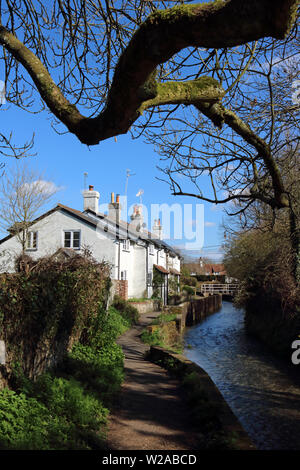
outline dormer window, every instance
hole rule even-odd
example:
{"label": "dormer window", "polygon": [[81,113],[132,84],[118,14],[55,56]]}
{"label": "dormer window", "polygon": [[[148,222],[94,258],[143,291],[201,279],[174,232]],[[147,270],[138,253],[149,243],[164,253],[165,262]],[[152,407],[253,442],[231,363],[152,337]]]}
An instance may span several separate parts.
{"label": "dormer window", "polygon": [[30,231],[27,233],[26,246],[26,250],[37,250],[37,236],[38,232],[36,231]]}
{"label": "dormer window", "polygon": [[69,231],[64,231],[64,247],[67,248],[80,249],[80,231],[74,230],[67,230]]}

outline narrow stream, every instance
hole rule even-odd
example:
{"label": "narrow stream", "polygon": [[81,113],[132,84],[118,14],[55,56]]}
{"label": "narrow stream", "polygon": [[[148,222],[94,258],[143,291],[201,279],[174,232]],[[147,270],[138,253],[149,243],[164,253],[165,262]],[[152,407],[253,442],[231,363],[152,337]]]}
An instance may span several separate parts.
{"label": "narrow stream", "polygon": [[222,310],[206,318],[203,322],[186,330],[185,335],[185,356],[203,368],[210,376],[258,449],[269,450],[300,450],[300,365],[296,366],[283,361],[272,355],[261,343],[245,334],[244,325],[244,314],[242,310],[237,309],[229,302],[223,301]]}

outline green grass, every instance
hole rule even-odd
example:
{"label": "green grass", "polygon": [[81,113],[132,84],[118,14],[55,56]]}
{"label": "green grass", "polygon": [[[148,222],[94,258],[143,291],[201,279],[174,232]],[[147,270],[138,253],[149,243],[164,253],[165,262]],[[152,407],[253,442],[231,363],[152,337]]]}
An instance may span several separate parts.
{"label": "green grass", "polygon": [[144,330],[141,335],[141,339],[143,342],[152,346],[157,346],[164,347],[164,344],[163,339],[159,330],[157,330],[152,333],[150,331],[146,330]]}
{"label": "green grass", "polygon": [[176,320],[177,314],[175,313],[162,313],[155,318],[151,323],[151,325],[156,325],[159,327],[152,332],[146,329],[142,332],[141,336],[141,340],[145,343],[151,346],[158,346],[169,350],[176,353],[181,353],[183,349],[182,342],[179,333],[177,339],[171,344],[168,340],[168,334],[162,330],[162,326],[168,323]]}
{"label": "green grass", "polygon": [[175,321],[177,317],[177,314],[171,313],[163,313],[156,317],[156,318],[152,323],[153,325],[157,325],[173,321]]}

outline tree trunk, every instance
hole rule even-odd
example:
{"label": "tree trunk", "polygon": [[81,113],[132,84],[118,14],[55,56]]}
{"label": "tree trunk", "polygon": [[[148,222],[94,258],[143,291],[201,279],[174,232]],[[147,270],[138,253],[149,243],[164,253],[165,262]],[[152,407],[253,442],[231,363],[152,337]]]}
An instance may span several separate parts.
{"label": "tree trunk", "polygon": [[290,228],[291,243],[293,252],[293,258],[292,262],[293,264],[292,268],[297,287],[300,286],[300,230],[298,218],[294,211],[292,207],[291,207],[289,212]]}

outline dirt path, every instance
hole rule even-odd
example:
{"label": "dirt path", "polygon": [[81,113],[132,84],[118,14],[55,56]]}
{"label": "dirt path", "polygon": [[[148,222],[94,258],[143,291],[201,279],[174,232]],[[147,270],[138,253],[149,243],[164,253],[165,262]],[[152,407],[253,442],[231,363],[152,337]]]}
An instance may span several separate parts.
{"label": "dirt path", "polygon": [[119,402],[111,415],[108,437],[108,449],[116,450],[197,450],[196,437],[190,430],[189,417],[189,409],[184,402],[179,382],[170,377],[166,371],[158,366],[144,359],[144,355],[149,347],[141,342],[139,336],[146,325],[150,323],[160,312],[153,312],[141,316],[139,325],[128,331],[119,338],[118,342],[122,347],[125,357],[125,379],[120,396]]}

